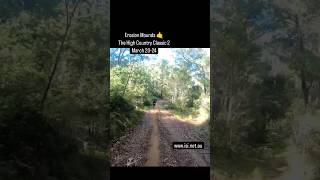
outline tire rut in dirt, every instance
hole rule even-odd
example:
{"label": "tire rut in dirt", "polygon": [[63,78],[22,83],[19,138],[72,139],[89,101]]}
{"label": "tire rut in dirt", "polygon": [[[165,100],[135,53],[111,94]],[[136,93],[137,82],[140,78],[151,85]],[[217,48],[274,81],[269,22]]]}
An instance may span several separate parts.
{"label": "tire rut in dirt", "polygon": [[159,150],[160,143],[159,141],[160,137],[158,123],[159,120],[158,115],[158,110],[153,110],[152,116],[150,120],[151,120],[152,127],[152,131],[150,139],[149,144],[150,145],[148,151],[147,160],[145,166],[151,166],[155,167],[160,165],[160,148]]}

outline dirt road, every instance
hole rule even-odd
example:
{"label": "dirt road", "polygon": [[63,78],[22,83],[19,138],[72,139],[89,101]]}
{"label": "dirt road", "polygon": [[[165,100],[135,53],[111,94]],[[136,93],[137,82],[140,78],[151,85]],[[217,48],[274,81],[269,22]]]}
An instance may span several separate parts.
{"label": "dirt road", "polygon": [[[157,103],[155,108],[146,112],[140,125],[114,143],[111,149],[111,160],[112,166],[190,166],[209,166],[210,162],[209,147],[209,139],[205,137],[201,137],[197,131],[195,125],[174,117],[169,111],[162,109],[166,101],[159,100]],[[172,148],[172,142],[204,142],[204,149],[192,149],[184,150]]]}

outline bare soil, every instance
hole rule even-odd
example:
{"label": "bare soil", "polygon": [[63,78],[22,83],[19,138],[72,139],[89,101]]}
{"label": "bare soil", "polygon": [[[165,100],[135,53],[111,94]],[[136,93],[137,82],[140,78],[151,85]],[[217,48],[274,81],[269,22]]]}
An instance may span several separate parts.
{"label": "bare soil", "polygon": [[[171,112],[163,109],[162,107],[166,102],[162,100],[159,100],[154,109],[146,111],[140,125],[135,128],[127,134],[119,139],[116,143],[114,143],[111,149],[111,162],[112,166],[174,166],[172,167],[183,166],[193,167],[202,166],[210,166],[209,139],[201,138],[200,134],[196,131],[196,125],[186,122],[174,117]],[[172,142],[186,142],[204,142],[204,149],[173,149]]]}

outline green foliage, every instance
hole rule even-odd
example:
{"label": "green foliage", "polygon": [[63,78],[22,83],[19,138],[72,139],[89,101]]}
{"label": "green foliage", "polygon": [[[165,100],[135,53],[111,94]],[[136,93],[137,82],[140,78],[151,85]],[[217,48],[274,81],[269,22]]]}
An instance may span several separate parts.
{"label": "green foliage", "polygon": [[142,113],[136,110],[134,106],[126,99],[122,96],[118,94],[113,94],[110,98],[110,110],[111,108],[110,114],[110,118],[112,121],[110,133],[110,135],[113,139],[118,137],[128,130],[129,129],[135,126],[139,121],[142,116]]}
{"label": "green foliage", "polygon": [[142,68],[139,64],[131,64],[130,66],[126,66],[122,67],[121,66],[117,66],[111,69],[110,75],[111,77],[111,89],[110,87],[111,94],[121,94],[124,96],[131,98],[135,100],[137,104],[142,103],[141,99],[144,97],[152,96],[154,94],[153,81],[150,76],[150,75],[146,70],[143,66]]}
{"label": "green foliage", "polygon": [[26,10],[31,12],[35,14],[40,17],[54,15],[56,15],[55,8],[61,1],[61,0],[44,1],[38,0],[31,0],[33,1],[27,0],[10,0],[12,1],[1,0],[0,3],[1,4],[0,9],[0,19],[7,19],[14,16],[17,16],[21,11]]}
{"label": "green foliage", "polygon": [[135,107],[131,104],[125,99],[122,96],[118,95],[114,95],[110,97],[110,109],[121,112],[121,111],[125,112],[129,112],[135,110]]}
{"label": "green foliage", "polygon": [[[2,116],[0,130],[1,134],[0,137],[1,147],[0,145],[1,159],[1,170],[5,169],[1,174],[2,177],[7,177],[10,179],[14,178],[15,179],[45,179],[51,176],[58,178],[63,178],[65,171],[63,162],[68,160],[71,155],[78,153],[79,147],[78,142],[69,135],[64,132],[60,131],[58,127],[61,126],[55,124],[53,119],[44,119],[37,111],[24,107],[14,107],[18,111],[14,113],[8,112]],[[3,165],[7,166],[4,169]]]}
{"label": "green foliage", "polygon": [[[6,179],[103,179],[105,175],[105,157],[95,154],[85,154],[84,143],[88,143],[89,147],[95,151],[105,151],[109,140],[107,136],[106,101],[106,44],[107,34],[105,25],[108,20],[106,5],[103,1],[98,4],[94,1],[81,1],[75,12],[75,18],[66,37],[60,56],[60,60],[47,97],[44,110],[40,112],[40,103],[57,55],[58,48],[62,43],[66,22],[66,9],[63,1],[54,1],[46,2],[17,0],[19,1],[1,1],[0,14],[0,59],[1,63],[0,70],[0,121],[1,137],[0,144],[1,157],[0,164],[0,177]],[[73,7],[75,1],[69,1],[69,5]]]}
{"label": "green foliage", "polygon": [[271,29],[263,29],[265,24],[270,22],[264,14],[268,5],[260,1],[254,3],[249,1],[224,1],[223,4],[228,4],[228,8],[225,6],[219,6],[215,9],[218,13],[214,23],[217,27],[213,29],[213,70],[213,80],[212,80],[214,95],[211,108],[213,112],[214,126],[211,134],[212,152],[215,156],[213,164],[217,172],[227,177],[232,178],[246,177],[257,169],[262,169],[262,175],[267,177],[272,172],[276,172],[273,161],[278,162],[274,155],[283,152],[286,147],[286,139],[290,134],[290,126],[287,120],[287,112],[291,104],[292,95],[291,90],[293,86],[286,76],[271,74],[272,66],[268,59],[263,61],[263,55],[266,51],[256,39]]}
{"label": "green foliage", "polygon": [[[269,126],[271,124],[277,125],[280,121],[286,118],[286,111],[290,108],[291,102],[291,95],[290,90],[292,87],[289,82],[287,78],[282,75],[278,75],[274,77],[265,77],[262,82],[257,84],[253,87],[251,91],[250,105],[250,116],[253,120],[250,124],[248,128],[248,135],[247,140],[250,145],[255,147],[259,147],[267,145],[272,147],[272,143],[273,144],[281,143],[281,139],[285,140],[289,132],[285,133],[284,129],[275,129]],[[270,134],[277,139],[270,139]]]}
{"label": "green foliage", "polygon": [[307,72],[311,79],[319,79],[320,77],[320,71],[319,73],[320,65],[320,57],[319,57],[314,53],[312,51],[306,50],[304,57],[305,64],[306,68],[306,72]]}
{"label": "green foliage", "polygon": [[[140,109],[151,107],[153,99],[164,99],[170,103],[165,107],[172,110],[177,114],[182,116],[193,115],[194,117],[199,114],[200,107],[204,106],[209,110],[209,104],[202,103],[202,100],[209,96],[209,58],[206,54],[203,49],[170,49],[176,56],[173,62],[166,59],[156,60],[152,56],[133,55],[129,53],[129,49],[121,48],[112,48],[110,54],[111,69],[110,74],[110,105],[112,125],[111,126],[111,136],[114,138],[119,136],[136,124],[141,117]],[[208,113],[208,111],[202,111]]]}

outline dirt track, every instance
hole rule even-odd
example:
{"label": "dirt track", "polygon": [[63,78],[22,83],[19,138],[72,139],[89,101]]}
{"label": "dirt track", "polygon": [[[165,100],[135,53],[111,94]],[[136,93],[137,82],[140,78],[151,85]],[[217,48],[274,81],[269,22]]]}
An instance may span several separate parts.
{"label": "dirt track", "polygon": [[[168,111],[161,109],[165,101],[159,100],[155,108],[146,112],[140,125],[114,143],[111,149],[111,162],[112,166],[209,166],[210,162],[209,147],[209,139],[201,138],[195,129],[195,125],[180,120],[176,118]],[[175,149],[172,148],[172,142],[176,142],[179,141],[186,142],[195,141],[205,142],[204,149],[191,149],[187,150]]]}

